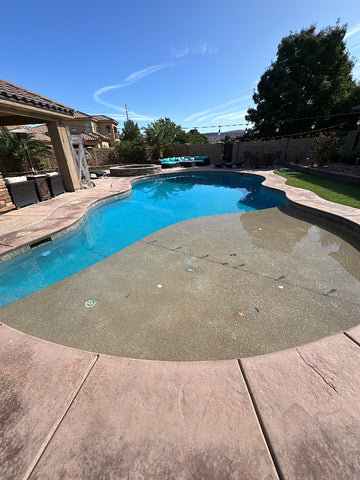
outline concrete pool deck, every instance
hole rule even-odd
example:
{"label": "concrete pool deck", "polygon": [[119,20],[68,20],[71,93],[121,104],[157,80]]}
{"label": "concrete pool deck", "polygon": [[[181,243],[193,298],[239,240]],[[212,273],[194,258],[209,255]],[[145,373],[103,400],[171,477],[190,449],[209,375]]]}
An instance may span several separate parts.
{"label": "concrete pool deck", "polygon": [[[230,360],[201,362],[167,362],[129,359],[81,351],[47,342],[19,332],[3,324],[0,329],[0,478],[80,478],[239,479],[354,479],[360,476],[360,325],[306,345],[262,356]],[[96,180],[96,188],[64,195],[48,201],[0,216],[0,245],[3,254],[48,237],[54,232],[69,227],[83,215],[88,205],[102,198],[129,190],[131,178],[108,178]],[[266,177],[266,185],[285,190],[289,200],[346,218],[355,226],[360,224],[360,211],[327,202],[311,193],[284,185],[285,179],[270,172],[256,172]]]}

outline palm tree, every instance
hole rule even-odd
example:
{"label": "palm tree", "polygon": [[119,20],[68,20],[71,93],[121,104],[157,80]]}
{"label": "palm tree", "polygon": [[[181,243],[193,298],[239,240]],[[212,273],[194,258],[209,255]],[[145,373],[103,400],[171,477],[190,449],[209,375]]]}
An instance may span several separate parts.
{"label": "palm tree", "polygon": [[157,120],[148,125],[145,129],[146,141],[147,145],[152,146],[159,152],[160,158],[163,158],[164,149],[175,143],[179,143],[177,139],[178,135],[180,135],[182,131],[181,126],[177,125],[168,118],[166,117]]}
{"label": "palm tree", "polygon": [[[24,149],[20,141],[15,134],[11,133],[6,127],[0,127],[0,171],[10,172],[11,171],[23,171],[29,167],[29,163]],[[27,137],[28,138],[27,145],[30,158],[36,162],[43,160],[49,157],[52,152],[50,148],[42,143],[33,139],[34,135],[29,133]]]}

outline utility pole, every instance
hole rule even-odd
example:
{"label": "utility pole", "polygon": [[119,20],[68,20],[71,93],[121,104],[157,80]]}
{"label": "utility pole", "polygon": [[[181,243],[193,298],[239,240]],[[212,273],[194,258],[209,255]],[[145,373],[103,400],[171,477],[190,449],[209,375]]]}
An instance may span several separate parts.
{"label": "utility pole", "polygon": [[125,105],[126,116],[127,122],[129,120],[128,111],[126,103]]}

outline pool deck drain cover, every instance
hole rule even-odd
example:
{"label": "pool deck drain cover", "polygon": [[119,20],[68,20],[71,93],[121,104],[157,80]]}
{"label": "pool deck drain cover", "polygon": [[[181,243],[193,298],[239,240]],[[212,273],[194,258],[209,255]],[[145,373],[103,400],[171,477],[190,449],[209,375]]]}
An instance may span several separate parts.
{"label": "pool deck drain cover", "polygon": [[96,302],[97,303],[96,299],[89,299],[89,300],[85,302],[85,307],[89,308],[95,306]]}
{"label": "pool deck drain cover", "polygon": [[185,269],[185,272],[188,273],[193,273],[195,272],[195,268],[193,267],[189,267]]}

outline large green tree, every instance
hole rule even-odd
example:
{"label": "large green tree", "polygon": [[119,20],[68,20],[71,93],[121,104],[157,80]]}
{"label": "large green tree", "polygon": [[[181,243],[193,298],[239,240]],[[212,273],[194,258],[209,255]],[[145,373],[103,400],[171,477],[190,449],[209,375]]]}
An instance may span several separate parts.
{"label": "large green tree", "polygon": [[125,120],[124,125],[121,134],[121,140],[126,141],[138,141],[141,139],[141,135],[140,130],[137,123],[130,119],[126,121]]}
{"label": "large green tree", "polygon": [[115,144],[115,148],[109,155],[109,161],[116,163],[120,162],[123,163],[142,163],[146,162],[146,156],[145,143],[137,123],[130,119],[125,121],[120,137],[120,142]]}
{"label": "large green tree", "polygon": [[176,125],[173,121],[166,117],[165,118],[161,118],[151,123],[145,128],[146,142],[149,146],[155,147],[158,151],[162,158],[164,149],[175,143],[186,143],[181,140],[183,137],[183,131],[180,125]]}
{"label": "large green tree", "polygon": [[209,143],[209,138],[199,132],[195,127],[188,132],[187,133],[187,139],[188,139],[187,143],[196,144],[200,144]]}
{"label": "large green tree", "polygon": [[323,29],[316,33],[316,27],[312,26],[297,33],[292,33],[282,39],[277,51],[277,58],[264,73],[261,77],[253,97],[256,108],[249,108],[246,120],[253,123],[260,136],[268,136],[295,133],[319,128],[344,121],[355,120],[354,116],[341,116],[337,118],[332,115],[347,113],[360,97],[360,86],[352,78],[352,70],[354,63],[350,58],[344,40],[346,32],[346,26],[337,25]]}

